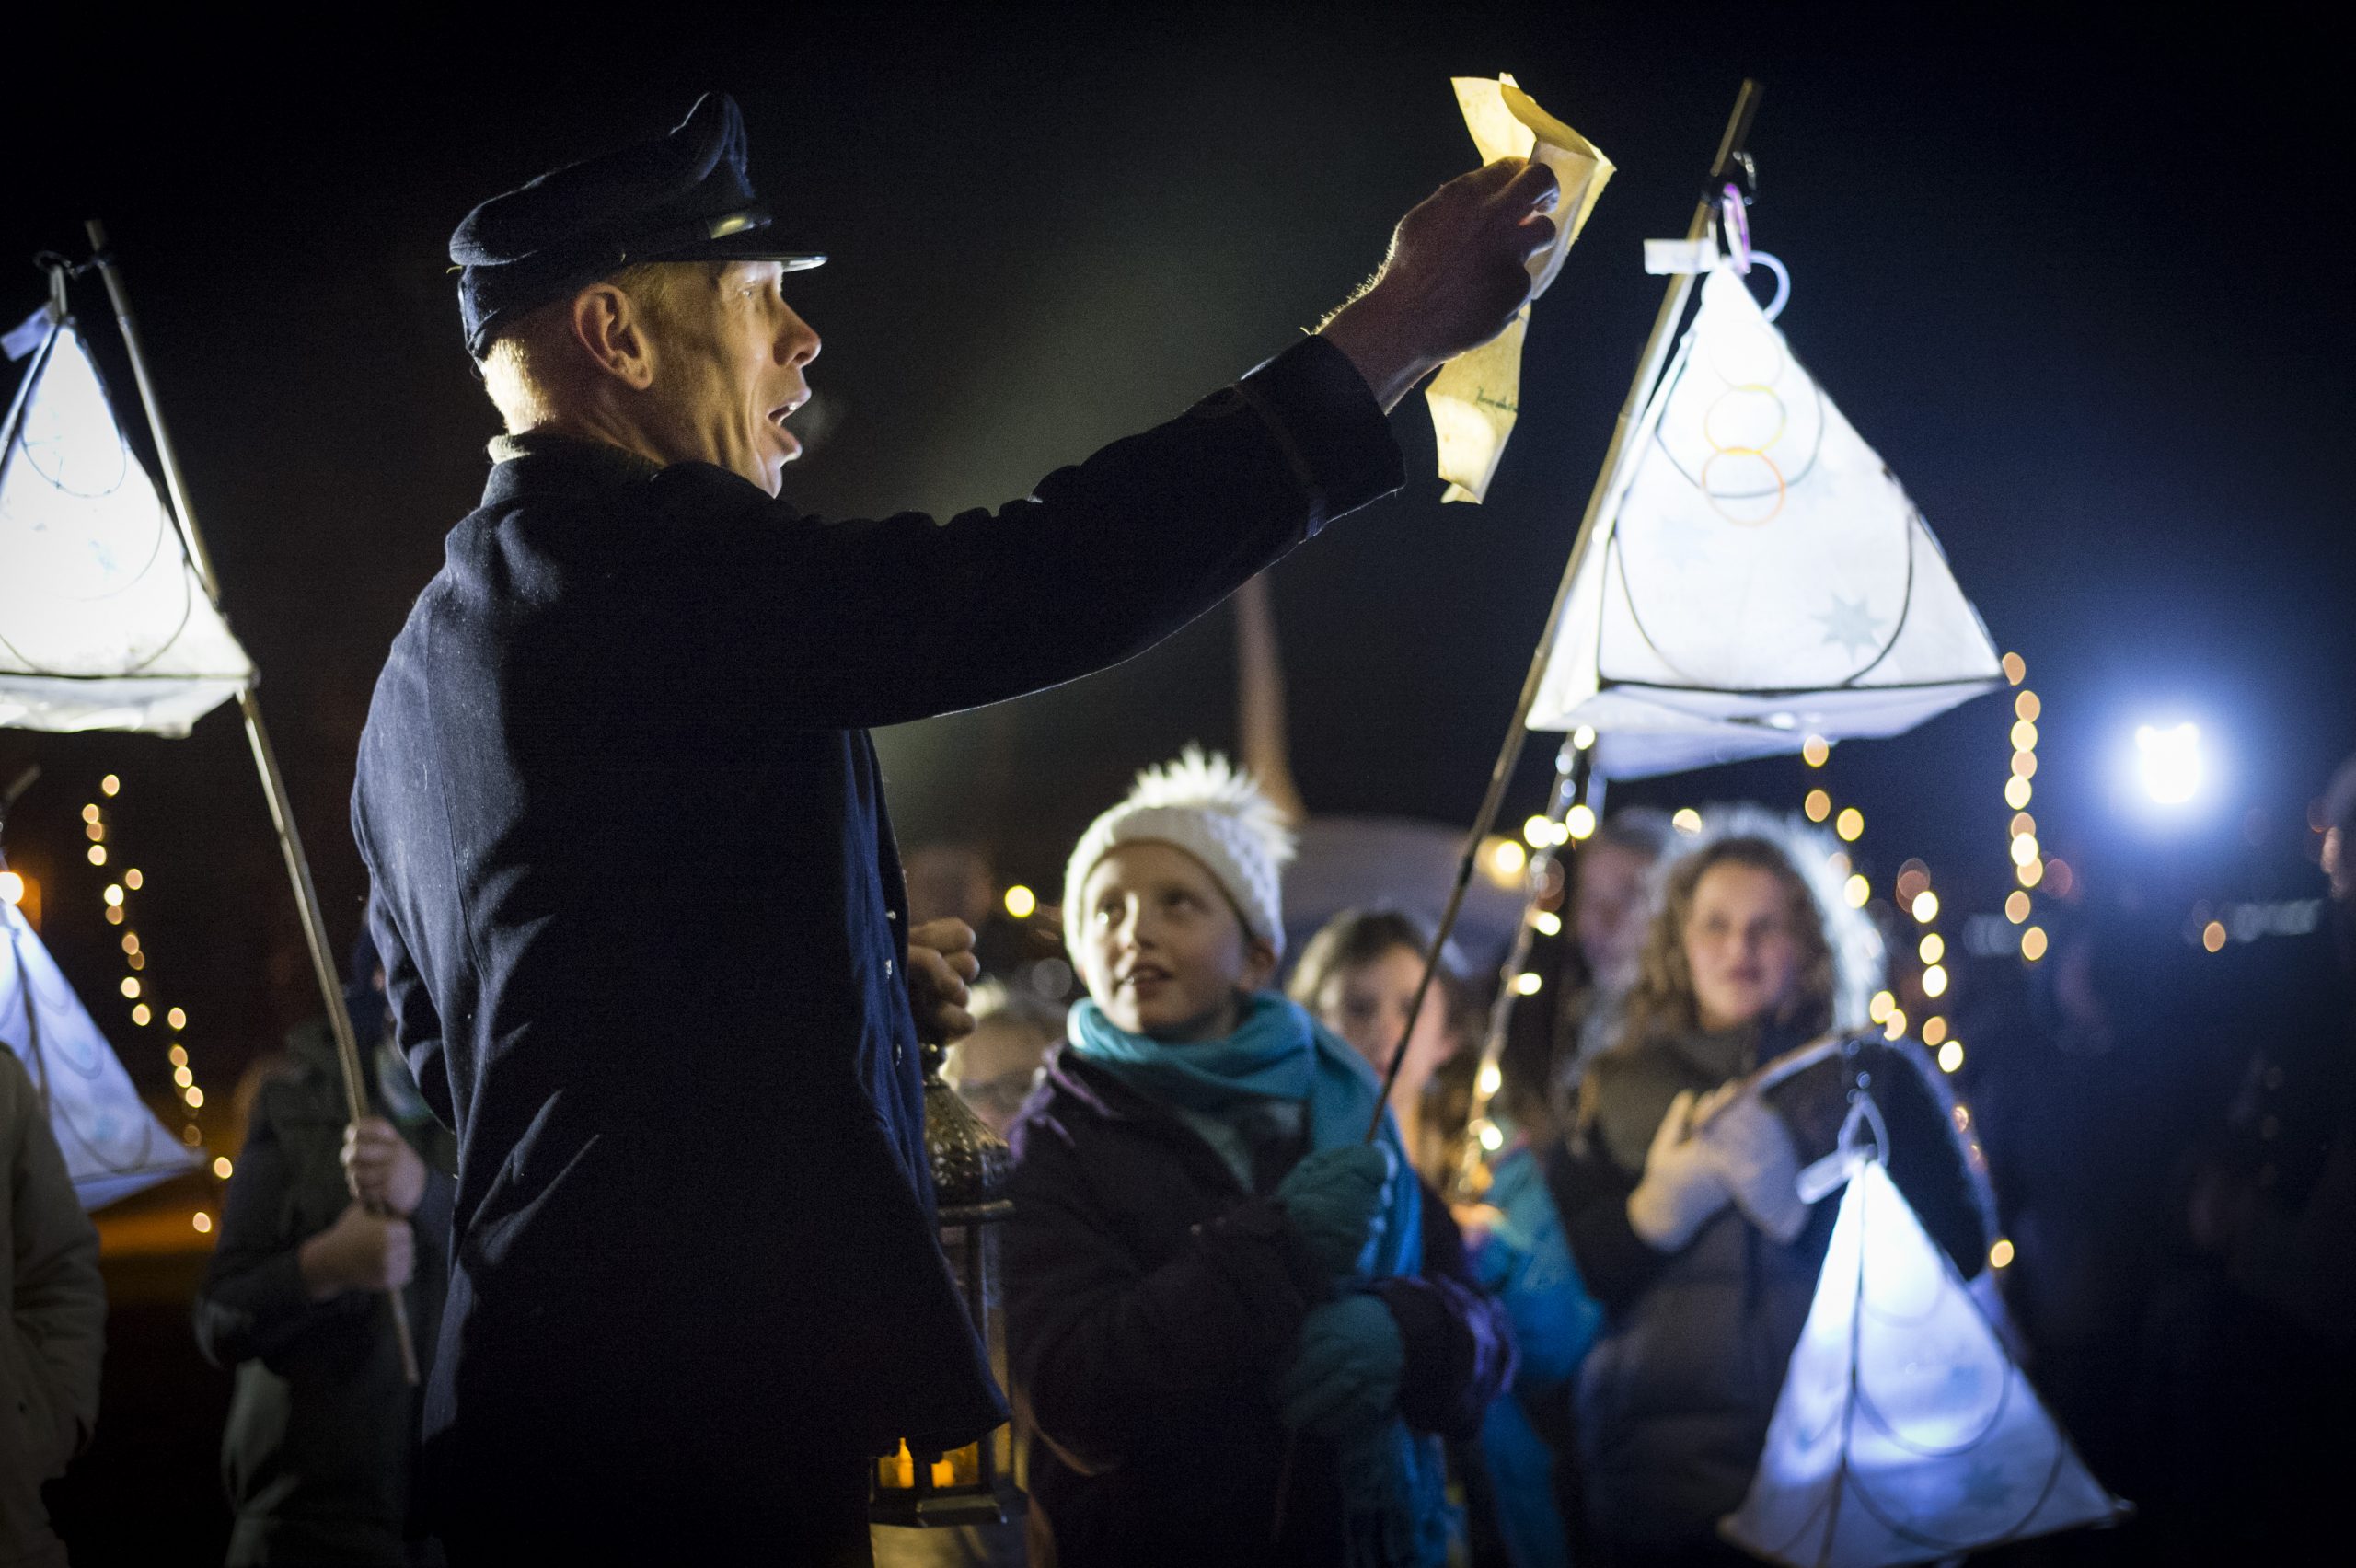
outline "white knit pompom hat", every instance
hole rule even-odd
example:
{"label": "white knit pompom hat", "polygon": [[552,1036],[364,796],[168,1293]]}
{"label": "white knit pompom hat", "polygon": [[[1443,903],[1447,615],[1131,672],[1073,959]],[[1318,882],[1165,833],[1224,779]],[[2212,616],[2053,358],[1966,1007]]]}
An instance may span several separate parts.
{"label": "white knit pompom hat", "polygon": [[1140,771],[1127,799],[1098,817],[1079,840],[1068,861],[1063,903],[1066,946],[1075,949],[1084,924],[1080,911],[1085,882],[1098,862],[1117,845],[1143,840],[1169,844],[1192,856],[1212,873],[1238,911],[1249,934],[1269,942],[1279,956],[1284,948],[1280,889],[1281,869],[1294,857],[1294,838],[1282,815],[1248,772],[1233,767],[1225,756],[1189,744],[1175,762]]}

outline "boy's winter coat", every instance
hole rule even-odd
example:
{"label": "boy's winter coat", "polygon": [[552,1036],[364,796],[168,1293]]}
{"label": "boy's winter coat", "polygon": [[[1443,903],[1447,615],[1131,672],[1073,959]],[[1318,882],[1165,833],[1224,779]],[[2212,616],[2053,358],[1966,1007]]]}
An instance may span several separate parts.
{"label": "boy's winter coat", "polygon": [[[1017,1124],[1006,1275],[1012,1374],[1031,1439],[1033,1562],[1040,1568],[1177,1562],[1311,1565],[1343,1562],[1343,1491],[1333,1447],[1305,1432],[1299,1439],[1276,1535],[1288,1435],[1271,1389],[1291,1359],[1304,1316],[1330,1287],[1269,1193],[1303,1149],[1255,1151],[1256,1193],[1247,1193],[1219,1154],[1172,1113],[1067,1047],[1049,1058],[1043,1085]],[[1377,1282],[1407,1351],[1400,1409],[1413,1428],[1468,1435],[1512,1371],[1513,1353],[1502,1314],[1476,1288],[1447,1207],[1428,1191],[1422,1205],[1422,1274]]]}

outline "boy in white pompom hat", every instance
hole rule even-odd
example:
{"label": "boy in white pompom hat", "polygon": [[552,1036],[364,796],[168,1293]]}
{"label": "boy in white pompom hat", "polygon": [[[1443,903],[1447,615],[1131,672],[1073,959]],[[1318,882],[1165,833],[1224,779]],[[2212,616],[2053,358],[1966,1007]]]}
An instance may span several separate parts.
{"label": "boy in white pompom hat", "polygon": [[1088,992],[1012,1136],[1016,1159],[1007,1271],[1010,1344],[1018,1400],[1030,1417],[1035,1555],[1068,1568],[1153,1559],[1242,1563],[1421,1565],[1445,1562],[1451,1528],[1435,1434],[1470,1432],[1512,1368],[1504,1320],[1473,1285],[1446,1207],[1415,1182],[1388,1114],[1369,1145],[1380,1087],[1360,1057],[1271,986],[1282,951],[1280,873],[1292,845],[1280,816],[1249,776],[1192,747],[1172,764],[1142,773],[1129,797],[1092,823],[1068,860],[1064,905],[1066,941]]}

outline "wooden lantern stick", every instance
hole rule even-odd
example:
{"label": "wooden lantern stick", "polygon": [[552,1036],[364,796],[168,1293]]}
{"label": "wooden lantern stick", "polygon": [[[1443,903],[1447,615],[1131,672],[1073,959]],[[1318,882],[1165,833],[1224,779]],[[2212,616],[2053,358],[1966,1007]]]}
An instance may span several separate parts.
{"label": "wooden lantern stick", "polygon": [[[363,1068],[320,905],[289,797],[251,685],[239,690],[239,706],[303,924],[305,935],[336,1045],[349,1115],[355,1124],[369,1113]],[[103,277],[154,440],[173,513],[193,570],[216,611],[221,609],[218,581],[192,512],[176,452],[162,418],[133,315],[101,222],[93,218],[86,225],[96,265]],[[403,1294],[397,1288],[386,1292],[405,1378],[412,1387],[420,1381],[420,1372]]]}

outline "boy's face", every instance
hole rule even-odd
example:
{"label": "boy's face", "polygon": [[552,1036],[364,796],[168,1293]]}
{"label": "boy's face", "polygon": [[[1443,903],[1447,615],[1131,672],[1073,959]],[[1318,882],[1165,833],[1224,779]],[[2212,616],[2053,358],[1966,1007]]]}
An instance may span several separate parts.
{"label": "boy's face", "polygon": [[1172,1044],[1217,1039],[1232,1032],[1238,1021],[1238,995],[1265,986],[1275,972],[1276,956],[1268,942],[1249,935],[1223,890],[1202,863],[1172,845],[1138,841],[1117,847],[1098,862],[1083,883],[1081,908],[1066,916],[1081,921],[1074,946],[1083,980],[1095,1001],[1117,1029]]}

